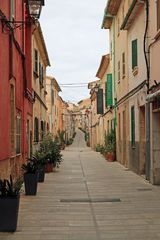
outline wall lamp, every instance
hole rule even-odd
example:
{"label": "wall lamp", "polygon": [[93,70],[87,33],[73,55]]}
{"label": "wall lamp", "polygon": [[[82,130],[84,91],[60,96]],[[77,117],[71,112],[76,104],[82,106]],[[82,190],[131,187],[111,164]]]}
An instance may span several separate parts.
{"label": "wall lamp", "polygon": [[44,7],[44,0],[26,0],[26,4],[29,12],[30,17],[36,19],[38,19],[40,16],[42,8],[43,5]]}
{"label": "wall lamp", "polygon": [[[22,25],[26,23],[31,23],[32,21],[36,21],[40,16],[42,8],[43,5],[44,7],[44,1],[46,0],[25,0],[27,11],[28,11],[29,19],[25,21],[20,20],[16,21],[14,19],[12,20],[8,20],[7,18],[1,10],[0,11],[0,19],[3,25],[3,31],[4,29],[4,28],[9,30],[20,27]],[[21,25],[18,25],[19,24]]]}

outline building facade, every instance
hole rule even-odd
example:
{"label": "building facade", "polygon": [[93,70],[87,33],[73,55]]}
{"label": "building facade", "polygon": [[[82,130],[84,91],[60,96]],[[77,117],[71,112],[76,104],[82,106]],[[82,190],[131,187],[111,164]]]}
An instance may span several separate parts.
{"label": "building facade", "polygon": [[60,130],[60,123],[62,120],[62,113],[60,107],[62,105],[61,103],[61,99],[59,95],[59,93],[61,90],[60,86],[59,86],[57,81],[55,78],[48,76],[46,78],[46,88],[47,94],[46,98],[47,110],[48,108],[47,112],[49,119],[49,130],[52,134],[55,139],[58,133],[59,128]]}
{"label": "building facade", "polygon": [[44,39],[41,28],[40,23],[36,23],[38,24],[34,27],[34,29],[32,37],[32,93],[34,98],[33,111],[33,130],[32,145],[33,147],[32,152],[34,153],[39,148],[39,144],[43,139],[43,138],[47,131],[47,125],[48,121],[47,116],[46,95],[47,95],[46,86],[46,70],[47,66],[50,66],[50,64],[45,44]]}
{"label": "building facade", "polygon": [[[21,1],[6,1],[0,0],[0,7],[0,62],[2,70],[0,74],[1,85],[0,90],[0,130],[0,140],[1,144],[0,153],[0,173],[1,177],[8,177],[10,174],[14,177],[20,174],[21,170],[21,165],[29,155],[32,132],[33,97],[32,96],[32,27],[34,23],[30,19],[29,10],[28,5]],[[17,21],[22,21],[22,25],[18,27],[15,23]]]}

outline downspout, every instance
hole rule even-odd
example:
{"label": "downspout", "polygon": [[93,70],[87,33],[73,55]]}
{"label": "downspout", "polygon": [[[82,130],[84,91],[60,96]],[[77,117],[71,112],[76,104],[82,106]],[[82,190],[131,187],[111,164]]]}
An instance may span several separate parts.
{"label": "downspout", "polygon": [[116,61],[115,46],[115,17],[113,17],[113,54],[114,52],[113,57],[114,55],[113,60],[113,70],[114,74],[113,74],[114,90],[114,129],[116,129],[117,120],[116,119],[116,104],[117,100],[116,95]]}
{"label": "downspout", "polygon": [[[151,125],[150,122],[150,103],[149,100],[146,104],[146,150],[145,163],[146,161],[145,171],[146,179],[149,180],[150,180],[150,176],[151,160],[151,155],[150,157],[151,152],[151,148],[150,143],[151,145],[150,138]],[[147,41],[147,37],[149,21],[149,0],[146,0],[146,23],[144,37],[143,47],[145,60],[147,73],[147,78],[146,82],[147,88],[147,95],[149,92],[149,86],[150,74],[149,57],[148,52],[149,54],[149,52],[146,45]]]}
{"label": "downspout", "polygon": [[[23,162],[25,158],[25,128],[26,130],[25,125],[25,115],[24,110],[25,112],[25,99],[23,95],[23,118],[22,116],[23,127],[22,125],[23,129],[22,131],[23,137],[22,135],[23,143],[22,151],[23,157]],[[24,39],[24,24],[22,24],[22,50],[23,54],[25,52],[24,41],[25,37]],[[24,61],[22,58],[22,63],[23,73],[22,71],[23,77],[23,93],[25,92],[24,87],[25,89],[25,82],[24,78],[25,80],[24,67]],[[24,3],[22,0],[22,20],[24,23]]]}

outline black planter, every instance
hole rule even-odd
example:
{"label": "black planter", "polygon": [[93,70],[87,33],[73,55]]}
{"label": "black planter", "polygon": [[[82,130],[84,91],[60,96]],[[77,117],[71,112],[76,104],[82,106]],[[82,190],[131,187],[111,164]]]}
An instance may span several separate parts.
{"label": "black planter", "polygon": [[38,182],[44,182],[45,174],[45,167],[42,167],[42,168],[38,170]]}
{"label": "black planter", "polygon": [[36,195],[37,191],[38,179],[38,172],[37,172],[33,174],[27,173],[24,174],[24,179],[25,191],[26,195]]}
{"label": "black planter", "polygon": [[12,232],[16,231],[17,225],[18,216],[19,206],[19,201],[20,197],[19,195],[15,197],[0,198],[0,232]]}

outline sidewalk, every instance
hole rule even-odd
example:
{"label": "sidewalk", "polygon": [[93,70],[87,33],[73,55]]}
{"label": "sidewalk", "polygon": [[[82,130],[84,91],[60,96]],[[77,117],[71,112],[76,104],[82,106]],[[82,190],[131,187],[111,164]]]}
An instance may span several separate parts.
{"label": "sidewalk", "polygon": [[33,197],[22,195],[17,232],[13,233],[0,233],[0,240],[160,240],[160,188],[149,184],[144,179],[129,171],[122,166],[118,162],[109,163],[99,154],[86,147],[83,139],[83,134],[78,131],[76,138],[72,146],[63,151],[64,161],[61,166],[59,171],[46,175],[45,183],[40,183],[38,187],[38,195]]}

